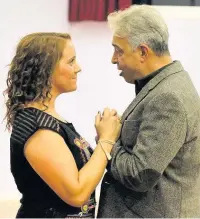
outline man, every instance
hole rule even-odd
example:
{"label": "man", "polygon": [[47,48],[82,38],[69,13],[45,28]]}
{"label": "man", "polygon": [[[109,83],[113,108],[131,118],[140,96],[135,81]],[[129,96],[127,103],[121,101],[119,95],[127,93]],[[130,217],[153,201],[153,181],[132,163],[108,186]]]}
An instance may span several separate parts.
{"label": "man", "polygon": [[114,53],[112,59],[112,63],[117,64],[118,69],[122,71],[120,75],[129,83],[135,84],[136,92],[136,97],[125,111],[122,117],[122,127],[121,134],[111,153],[112,158],[102,183],[99,207],[98,217],[109,218],[164,218],[162,217],[173,218],[200,217],[200,122],[200,100],[188,74],[183,68],[179,61],[172,61],[168,48],[168,29],[164,21],[158,12],[152,6],[143,5],[139,6],[132,6],[126,10],[113,13],[108,17],[108,21],[113,33],[113,39]]}

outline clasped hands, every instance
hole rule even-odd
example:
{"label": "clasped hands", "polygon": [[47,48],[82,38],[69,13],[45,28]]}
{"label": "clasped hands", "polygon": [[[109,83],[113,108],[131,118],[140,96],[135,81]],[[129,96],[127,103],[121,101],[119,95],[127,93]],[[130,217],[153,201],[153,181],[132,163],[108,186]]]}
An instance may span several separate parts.
{"label": "clasped hands", "polygon": [[121,117],[118,115],[116,110],[114,109],[105,108],[102,114],[99,111],[95,118],[95,126],[97,134],[96,138],[95,139],[97,143],[100,140],[107,140],[115,142],[118,138],[120,133],[121,127]]}

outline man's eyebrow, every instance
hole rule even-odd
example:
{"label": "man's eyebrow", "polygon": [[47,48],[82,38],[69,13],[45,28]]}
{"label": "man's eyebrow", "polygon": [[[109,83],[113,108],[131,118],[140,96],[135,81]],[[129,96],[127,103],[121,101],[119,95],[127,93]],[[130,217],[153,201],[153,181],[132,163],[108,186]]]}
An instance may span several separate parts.
{"label": "man's eyebrow", "polygon": [[123,49],[121,48],[117,45],[113,43],[113,45],[112,43],[113,47],[115,47],[121,50]]}

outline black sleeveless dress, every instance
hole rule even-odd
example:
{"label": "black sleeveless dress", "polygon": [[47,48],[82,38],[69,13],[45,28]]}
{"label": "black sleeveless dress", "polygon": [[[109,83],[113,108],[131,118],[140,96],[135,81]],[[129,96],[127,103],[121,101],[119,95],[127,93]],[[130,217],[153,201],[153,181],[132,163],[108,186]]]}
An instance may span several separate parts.
{"label": "black sleeveless dress", "polygon": [[10,140],[11,171],[14,177],[18,189],[22,195],[21,201],[21,206],[17,214],[16,218],[68,218],[85,217],[94,218],[95,210],[95,194],[93,193],[88,203],[86,203],[80,208],[74,207],[67,204],[58,197],[54,192],[39,176],[32,168],[24,156],[24,146],[27,140],[39,129],[49,129],[57,133],[62,136],[73,155],[76,163],[79,170],[85,165],[90,158],[94,150],[90,146],[76,131],[72,123],[65,123],[42,111],[35,108],[26,108],[18,111],[15,118]]}

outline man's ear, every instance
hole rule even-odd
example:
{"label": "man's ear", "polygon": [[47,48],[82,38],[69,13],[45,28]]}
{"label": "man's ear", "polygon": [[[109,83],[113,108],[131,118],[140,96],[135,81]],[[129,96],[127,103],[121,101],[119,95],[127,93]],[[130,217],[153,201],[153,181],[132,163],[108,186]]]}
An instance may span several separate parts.
{"label": "man's ear", "polygon": [[150,50],[148,46],[144,44],[142,44],[138,47],[140,51],[140,54],[141,62],[145,62],[147,59],[149,55],[150,51]]}
{"label": "man's ear", "polygon": [[144,44],[142,44],[138,47],[140,47],[141,55],[143,58],[147,57],[149,53],[149,48]]}

